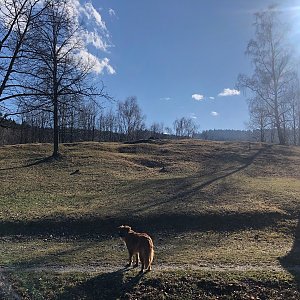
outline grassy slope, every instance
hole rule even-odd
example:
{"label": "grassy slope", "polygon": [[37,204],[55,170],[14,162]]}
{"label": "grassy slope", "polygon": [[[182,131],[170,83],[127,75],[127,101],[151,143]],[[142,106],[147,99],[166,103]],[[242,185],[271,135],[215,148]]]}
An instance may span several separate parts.
{"label": "grassy slope", "polygon": [[[121,276],[118,272],[98,275],[86,273],[53,275],[46,273],[45,280],[34,280],[32,273],[23,273],[23,269],[50,266],[81,267],[84,271],[86,266],[117,268],[126,261],[126,251],[115,234],[115,227],[123,223],[131,224],[137,230],[149,232],[155,238],[156,256],[154,267],[169,266],[174,273],[172,277],[175,285],[181,282],[181,268],[210,268],[216,266],[218,272],[224,267],[235,270],[238,265],[243,272],[252,269],[275,268],[278,276],[285,278],[287,274],[276,269],[283,265],[283,270],[300,263],[298,253],[298,225],[300,190],[300,148],[254,144],[242,143],[223,143],[192,141],[162,141],[147,144],[90,143],[66,144],[62,146],[63,159],[56,161],[45,160],[51,149],[50,145],[21,145],[0,147],[0,212],[1,238],[0,266],[18,269],[10,275],[26,296],[32,292],[49,294],[48,277],[59,286],[68,286],[74,295],[78,292],[77,287],[85,287],[82,282],[93,282],[111,276],[116,280],[122,279],[125,283],[125,292],[133,295],[139,292],[138,287],[150,295],[151,293],[143,283],[152,277],[164,283],[164,276],[154,273],[148,278],[142,278],[138,285],[133,279],[134,273]],[[59,293],[67,297],[63,287]],[[203,274],[192,277],[202,280]],[[79,174],[69,175],[79,168]],[[26,290],[26,285],[38,287]],[[290,280],[296,272],[290,271]],[[202,284],[193,290],[203,289]],[[183,293],[179,285],[177,289]]]}

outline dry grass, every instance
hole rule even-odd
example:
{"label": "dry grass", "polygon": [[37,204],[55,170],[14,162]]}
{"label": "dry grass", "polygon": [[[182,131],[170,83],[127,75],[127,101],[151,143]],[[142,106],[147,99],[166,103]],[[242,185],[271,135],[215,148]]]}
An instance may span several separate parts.
{"label": "dry grass", "polygon": [[[156,247],[156,256],[154,266],[199,267],[216,265],[287,267],[299,263],[299,228],[298,221],[300,205],[300,148],[260,144],[210,142],[181,140],[177,141],[158,141],[140,144],[98,143],[87,143],[65,144],[61,146],[62,159],[55,161],[47,159],[52,146],[43,144],[7,146],[0,148],[0,214],[1,236],[0,266],[19,268],[54,266],[99,266],[120,266],[125,262],[127,253],[114,232],[116,226],[125,223],[132,225],[135,229],[148,232],[153,236]],[[75,170],[80,170],[77,174],[71,175]]]}
{"label": "dry grass", "polygon": [[[30,220],[34,218],[42,218],[60,215],[64,217],[89,215],[104,216],[108,215],[145,214],[171,210],[184,213],[210,211],[246,211],[255,209],[257,203],[259,212],[264,201],[268,211],[270,202],[275,210],[286,204],[295,208],[295,200],[299,194],[299,149],[275,146],[271,147],[254,143],[249,151],[248,144],[177,141],[158,144],[138,144],[128,145],[113,143],[109,144],[93,143],[69,144],[62,146],[63,160],[55,162],[40,162],[50,151],[50,145],[27,145],[2,147],[0,153],[2,163],[0,172],[1,186],[1,220]],[[70,172],[80,169],[80,174],[70,176]],[[167,172],[160,172],[163,165]],[[284,205],[280,205],[281,200],[284,200]]]}

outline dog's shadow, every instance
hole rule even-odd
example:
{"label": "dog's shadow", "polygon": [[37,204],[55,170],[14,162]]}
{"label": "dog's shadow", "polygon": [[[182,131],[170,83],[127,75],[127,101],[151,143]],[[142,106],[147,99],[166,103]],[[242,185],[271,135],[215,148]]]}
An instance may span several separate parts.
{"label": "dog's shadow", "polygon": [[294,235],[294,241],[291,250],[283,257],[279,257],[279,261],[283,268],[287,270],[293,277],[296,284],[299,292],[300,292],[300,215],[297,216],[298,220],[297,225],[293,233]]}
{"label": "dog's shadow", "polygon": [[[82,282],[74,286],[65,289],[62,294],[58,295],[58,299],[117,299],[123,296],[131,291],[138,284],[145,273],[140,273],[142,272],[135,273],[133,268],[125,267],[121,269],[113,272],[108,273],[104,273],[91,277],[84,282]],[[132,271],[134,273],[131,275]]]}

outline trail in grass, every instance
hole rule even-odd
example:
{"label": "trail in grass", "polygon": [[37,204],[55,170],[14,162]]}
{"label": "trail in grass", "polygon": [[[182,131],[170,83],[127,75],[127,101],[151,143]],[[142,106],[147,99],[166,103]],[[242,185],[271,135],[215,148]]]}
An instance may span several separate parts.
{"label": "trail in grass", "polygon": [[[289,271],[300,272],[300,265],[294,265],[288,268],[284,268],[278,265],[249,265],[251,264],[243,265],[235,265],[231,264],[225,265],[208,264],[202,265],[179,265],[161,264],[153,266],[153,271],[177,271],[182,270],[199,271],[234,272],[261,271],[272,271],[276,272]],[[23,271],[24,272],[43,272],[66,273],[72,272],[87,273],[107,273],[119,271],[120,269],[129,270],[134,270],[133,268],[126,268],[121,266],[109,265],[88,265],[66,266],[60,266],[57,265],[53,266],[42,266],[34,267],[36,266],[24,267],[0,267],[0,273],[7,272]],[[136,269],[139,272],[139,267],[135,269]]]}
{"label": "trail in grass", "polygon": [[7,279],[2,273],[2,269],[0,269],[0,299],[5,299],[20,300],[22,299],[13,288],[9,281]]}

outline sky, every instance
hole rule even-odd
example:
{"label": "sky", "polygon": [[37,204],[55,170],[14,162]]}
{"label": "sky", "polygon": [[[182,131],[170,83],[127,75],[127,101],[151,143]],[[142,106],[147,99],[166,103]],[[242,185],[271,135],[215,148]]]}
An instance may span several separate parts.
{"label": "sky", "polygon": [[[123,101],[130,96],[137,96],[138,103],[146,117],[146,122],[148,126],[155,122],[161,122],[170,128],[175,119],[183,117],[191,117],[199,127],[200,131],[210,129],[247,129],[248,117],[247,96],[237,90],[235,86],[239,73],[252,74],[250,59],[244,54],[248,41],[254,37],[254,13],[271,5],[275,1],[263,0],[148,0],[92,0],[84,6],[85,23],[93,15],[104,40],[97,39],[95,32],[86,37],[96,48],[93,54],[102,58],[95,65],[108,93],[117,101]],[[300,0],[278,1],[286,21],[292,23],[292,43],[298,44],[300,53],[300,23]],[[110,103],[102,103],[109,109]]]}

